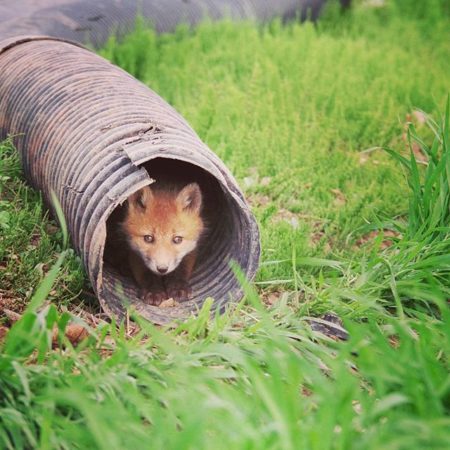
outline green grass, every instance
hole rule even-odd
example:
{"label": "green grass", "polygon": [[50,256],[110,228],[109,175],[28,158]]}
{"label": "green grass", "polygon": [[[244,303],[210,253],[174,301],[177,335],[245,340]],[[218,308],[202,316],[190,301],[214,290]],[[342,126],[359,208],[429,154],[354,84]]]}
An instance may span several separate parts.
{"label": "green grass", "polygon": [[[411,0],[398,0],[376,9],[359,2],[351,13],[343,15],[331,8],[317,26],[273,23],[262,28],[253,24],[205,23],[193,32],[181,27],[175,34],[159,36],[141,25],[120,44],[112,40],[101,53],[141,79],[174,105],[235,173],[254,208],[262,233],[263,261],[254,286],[247,286],[246,302],[209,321],[208,303],[199,316],[170,331],[139,321],[139,329],[103,322],[89,329],[90,337],[75,348],[60,332],[59,347],[52,350],[52,329],[64,330],[74,314],[88,317],[84,311],[98,312],[77,257],[64,247],[65,236],[48,217],[39,195],[24,183],[16,154],[10,142],[0,143],[0,306],[23,312],[23,318],[12,326],[0,350],[0,448],[53,448],[308,449],[446,449],[450,440],[450,383],[448,357],[450,349],[450,247],[449,241],[450,161],[448,113],[450,29],[448,4],[440,0],[429,0],[427,10]],[[308,319],[332,310],[341,315],[351,338],[339,343],[312,330]],[[259,298],[278,298],[272,307],[263,306]]]}
{"label": "green grass", "polygon": [[[10,309],[20,311],[26,306],[38,282],[43,279],[61,250],[62,236],[54,221],[49,220],[47,211],[43,204],[39,193],[30,188],[23,179],[20,169],[19,159],[10,141],[0,143],[0,284],[1,306]],[[78,258],[72,255],[67,261],[59,278],[58,288],[50,293],[48,300],[57,302],[61,305],[68,304],[72,301],[79,303],[86,302],[81,292],[85,283],[85,278]]]}

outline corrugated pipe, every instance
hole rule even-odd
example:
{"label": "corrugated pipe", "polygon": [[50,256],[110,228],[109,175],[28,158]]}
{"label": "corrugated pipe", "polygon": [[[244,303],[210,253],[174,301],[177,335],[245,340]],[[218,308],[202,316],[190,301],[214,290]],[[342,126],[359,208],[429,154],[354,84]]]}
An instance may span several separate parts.
{"label": "corrugated pipe", "polygon": [[[20,155],[26,177],[34,187],[42,191],[45,199],[50,205],[51,191],[55,192],[65,215],[73,245],[83,261],[93,287],[103,307],[108,313],[123,317],[125,305],[130,304],[144,317],[159,324],[186,317],[199,309],[207,297],[214,298],[214,309],[221,310],[230,299],[237,300],[242,297],[242,289],[229,265],[230,259],[235,261],[250,280],[257,269],[260,250],[257,225],[234,178],[219,158],[205,145],[182,117],[158,95],[128,74],[102,58],[76,44],[48,37],[25,37],[11,39],[0,43],[0,140],[12,135]],[[205,210],[210,212],[207,220],[209,229],[192,280],[193,299],[168,308],[161,308],[144,303],[139,297],[137,287],[130,277],[124,276],[104,258],[108,219],[112,212],[133,193],[151,183],[152,171],[163,166],[177,173],[190,174],[200,184],[205,195]]]}
{"label": "corrugated pipe", "polygon": [[207,18],[215,20],[227,17],[233,20],[254,20],[262,22],[278,17],[286,20],[297,17],[304,20],[307,16],[315,20],[326,0],[150,0],[24,0],[0,1],[0,39],[21,35],[33,34],[50,36],[67,39],[82,43],[88,43],[96,48],[101,47],[112,33],[120,36],[133,30],[137,15],[141,16],[152,24],[157,32],[171,32],[180,24],[194,25]]}

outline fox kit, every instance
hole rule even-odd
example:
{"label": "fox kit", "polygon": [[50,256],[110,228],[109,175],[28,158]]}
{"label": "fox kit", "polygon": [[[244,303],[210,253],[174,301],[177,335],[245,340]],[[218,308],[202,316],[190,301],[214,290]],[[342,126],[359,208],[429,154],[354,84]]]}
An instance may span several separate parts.
{"label": "fox kit", "polygon": [[202,202],[202,196],[199,185],[195,183],[188,184],[181,189],[164,183],[156,183],[150,187],[145,187],[130,196],[127,201],[127,212],[121,227],[129,246],[128,261],[131,272],[141,291],[141,295],[144,301],[153,305],[159,305],[165,298],[173,298],[179,301],[187,300],[191,293],[189,282],[196,260],[198,242],[204,229],[204,225],[201,214]]}

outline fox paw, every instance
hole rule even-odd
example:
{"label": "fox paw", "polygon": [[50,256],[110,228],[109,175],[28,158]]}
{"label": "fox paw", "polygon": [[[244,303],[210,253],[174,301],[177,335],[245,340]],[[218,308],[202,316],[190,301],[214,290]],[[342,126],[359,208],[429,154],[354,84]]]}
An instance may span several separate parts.
{"label": "fox paw", "polygon": [[159,291],[147,291],[143,292],[141,296],[144,302],[145,303],[149,305],[155,306],[159,306],[162,302],[168,298],[168,297],[165,291],[161,291],[157,290]]}
{"label": "fox paw", "polygon": [[181,286],[174,286],[168,289],[168,297],[180,302],[186,301],[190,299],[192,295],[192,289],[188,286],[185,285]]}

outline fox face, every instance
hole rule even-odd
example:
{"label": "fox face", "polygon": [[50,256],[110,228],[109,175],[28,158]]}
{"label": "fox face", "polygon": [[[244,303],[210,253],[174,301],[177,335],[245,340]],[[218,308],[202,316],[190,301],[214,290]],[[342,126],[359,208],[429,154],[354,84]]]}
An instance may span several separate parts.
{"label": "fox face", "polygon": [[157,275],[165,275],[175,270],[186,255],[195,249],[204,227],[200,212],[202,204],[202,196],[199,185],[191,182],[178,192],[171,189],[145,187],[128,197],[128,210],[127,215],[122,225],[122,229],[131,248],[141,259],[147,268]]}

